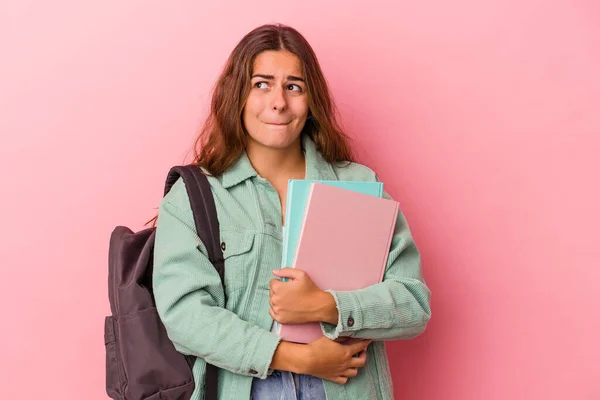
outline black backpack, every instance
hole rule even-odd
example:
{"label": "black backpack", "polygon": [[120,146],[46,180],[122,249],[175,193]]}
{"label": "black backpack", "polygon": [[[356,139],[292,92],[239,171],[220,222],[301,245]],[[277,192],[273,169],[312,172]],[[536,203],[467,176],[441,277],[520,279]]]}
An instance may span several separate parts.
{"label": "black backpack", "polygon": [[[169,338],[157,312],[152,289],[152,279],[155,227],[150,227],[135,233],[125,226],[117,226],[111,234],[109,248],[109,259],[108,290],[111,315],[105,318],[106,376],[106,390],[109,397],[116,400],[189,400],[195,388],[192,369],[196,357],[184,355],[178,352]],[[220,247],[218,218],[213,197],[207,178],[197,165],[174,166],[168,173],[164,191],[165,196],[179,177],[183,178],[194,216],[197,233],[207,249],[209,258],[219,274],[225,293],[223,253]],[[217,400],[217,367],[207,364],[205,387],[205,399]]]}

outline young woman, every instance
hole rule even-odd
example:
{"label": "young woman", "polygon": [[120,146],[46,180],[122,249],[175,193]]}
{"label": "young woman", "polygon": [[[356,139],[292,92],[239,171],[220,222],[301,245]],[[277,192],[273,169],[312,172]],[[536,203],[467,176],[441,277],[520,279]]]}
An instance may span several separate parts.
{"label": "young woman", "polygon": [[[412,338],[423,332],[430,317],[430,292],[423,279],[419,254],[403,215],[399,213],[383,282],[361,290],[342,292],[320,290],[303,271],[290,268],[280,270],[283,225],[288,179],[311,179],[377,181],[376,174],[368,168],[354,162],[347,138],[339,128],[326,82],[314,52],[304,37],[292,28],[279,25],[264,25],[247,34],[233,50],[214,90],[210,114],[197,141],[196,163],[208,174],[217,208],[226,270],[227,303],[217,274],[207,258],[206,249],[196,234],[192,214],[183,182],[179,180],[161,202],[157,223],[153,283],[158,311],[172,341],[180,352],[198,356],[192,371],[197,384],[193,399],[203,399],[203,384],[206,362],[219,366],[219,399],[392,399],[394,391],[383,341]],[[324,336],[308,345],[285,342],[273,331],[273,321],[288,323],[320,322]],[[358,339],[345,344],[348,337]]]}

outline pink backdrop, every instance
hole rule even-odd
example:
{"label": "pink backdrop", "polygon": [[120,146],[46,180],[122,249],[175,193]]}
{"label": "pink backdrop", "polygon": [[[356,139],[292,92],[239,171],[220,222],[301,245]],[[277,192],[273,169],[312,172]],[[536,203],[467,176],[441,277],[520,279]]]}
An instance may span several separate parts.
{"label": "pink backdrop", "polygon": [[110,230],[119,223],[138,229],[155,213],[168,167],[184,160],[206,108],[208,93],[228,53],[245,32],[262,23],[276,21],[292,24],[304,33],[317,51],[348,129],[359,147],[362,160],[378,171],[390,193],[400,200],[423,254],[425,277],[432,290],[433,318],[426,333],[413,341],[388,344],[398,399],[436,400],[525,399],[600,399],[599,222],[600,182],[600,6],[591,0],[527,0],[403,2],[304,1],[297,4],[268,0],[250,2],[155,1],[0,1],[0,72],[1,276],[0,399],[104,399],[103,317],[107,312],[107,249]]}

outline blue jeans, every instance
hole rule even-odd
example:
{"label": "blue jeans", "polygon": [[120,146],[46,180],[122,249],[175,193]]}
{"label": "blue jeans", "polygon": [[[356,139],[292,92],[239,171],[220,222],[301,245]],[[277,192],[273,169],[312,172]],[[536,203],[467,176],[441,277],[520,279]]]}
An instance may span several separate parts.
{"label": "blue jeans", "polygon": [[254,378],[250,398],[252,400],[326,400],[326,396],[323,381],[319,378],[309,375],[296,374],[286,371],[275,371],[265,379]]}

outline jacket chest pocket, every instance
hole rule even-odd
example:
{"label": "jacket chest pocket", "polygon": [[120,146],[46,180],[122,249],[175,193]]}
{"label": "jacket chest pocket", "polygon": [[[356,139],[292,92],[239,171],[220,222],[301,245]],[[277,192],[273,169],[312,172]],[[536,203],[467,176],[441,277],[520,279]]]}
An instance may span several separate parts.
{"label": "jacket chest pocket", "polygon": [[235,302],[240,295],[240,291],[247,286],[247,280],[250,275],[250,269],[255,267],[257,256],[253,250],[255,235],[253,232],[249,232],[233,230],[222,230],[220,235],[221,239],[221,247],[223,254],[225,265],[225,277],[226,291],[230,303]]}

